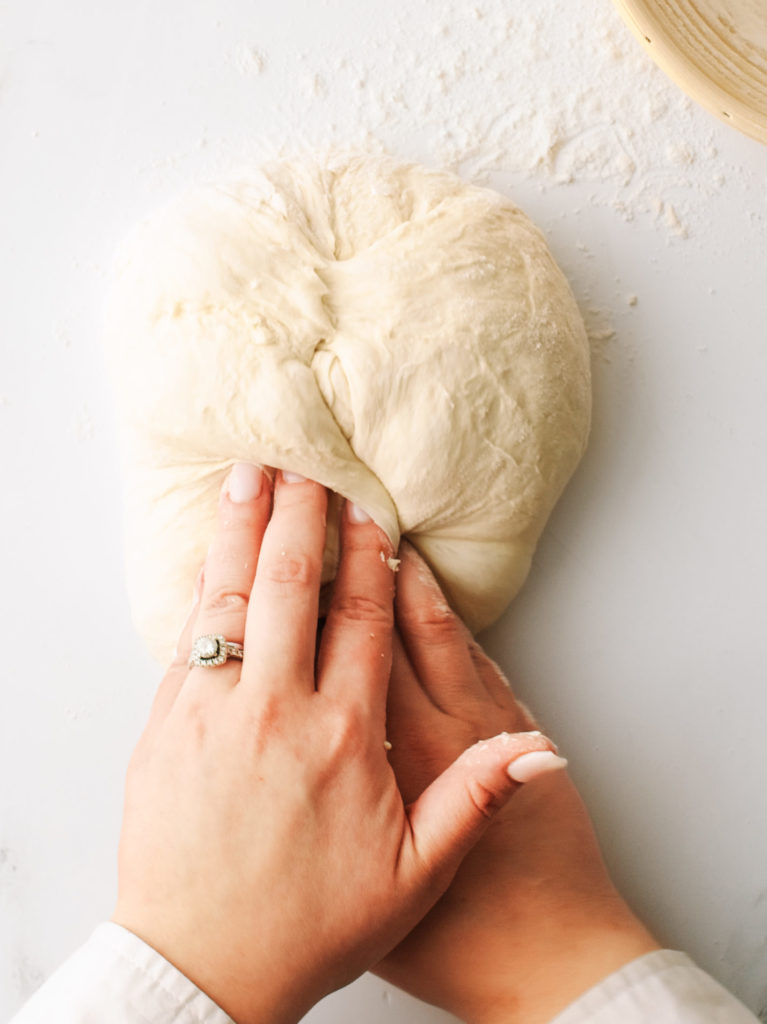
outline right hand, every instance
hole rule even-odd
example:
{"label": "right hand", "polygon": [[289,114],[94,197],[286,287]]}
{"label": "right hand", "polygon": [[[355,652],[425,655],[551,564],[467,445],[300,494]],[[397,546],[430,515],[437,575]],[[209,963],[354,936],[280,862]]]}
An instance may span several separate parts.
{"label": "right hand", "polygon": [[[475,1024],[538,1024],[549,1020],[587,989],[634,958],[659,947],[615,890],[606,872],[589,817],[570,778],[558,770],[529,783],[495,817],[477,846],[466,857],[446,894],[419,925],[375,968],[378,974],[416,996]],[[462,749],[499,731],[520,732],[538,728],[528,710],[516,701],[507,681],[449,608],[431,572],[412,547],[403,543],[395,604],[396,629],[386,728],[393,747],[390,757],[405,802],[413,802]]]}
{"label": "right hand", "polygon": [[[178,655],[163,681],[129,769],[120,853],[119,894],[114,920],[154,947],[241,1024],[293,1024],[319,999],[379,961],[424,915],[447,886],[463,856],[486,827],[488,815],[521,788],[513,777],[517,760],[535,751],[537,764],[552,745],[542,735],[502,736],[457,758],[409,807],[404,806],[385,750],[385,712],[392,643],[394,585],[389,540],[361,510],[348,506],[341,526],[341,559],[324,631],[317,651],[317,620],[328,495],[319,484],[282,472],[272,493],[268,475],[254,466],[238,465],[221,495],[216,532],[205,563],[199,603],[181,637]],[[213,668],[188,664],[193,637],[218,633],[244,646],[244,657]]]}

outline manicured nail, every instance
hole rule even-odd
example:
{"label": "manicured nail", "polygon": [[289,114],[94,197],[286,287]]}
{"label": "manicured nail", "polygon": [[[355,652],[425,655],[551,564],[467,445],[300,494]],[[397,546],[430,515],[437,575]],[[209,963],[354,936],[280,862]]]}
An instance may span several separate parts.
{"label": "manicured nail", "polygon": [[284,470],[281,470],[284,483],[291,484],[305,482],[307,478],[297,473]]}
{"label": "manicured nail", "polygon": [[253,500],[259,496],[262,490],[264,475],[261,467],[253,464],[241,462],[234,465],[227,480],[227,488],[230,499],[235,503],[245,503]]}
{"label": "manicured nail", "polygon": [[568,761],[550,751],[534,751],[520,756],[510,764],[507,770],[509,776],[515,781],[522,783],[528,782],[546,773],[566,768]]}
{"label": "manicured nail", "polygon": [[[540,730],[534,729],[536,730],[529,730],[524,733],[525,735],[537,737],[544,735]],[[552,748],[555,753],[559,753],[559,748],[550,737],[547,737],[549,743],[551,743]],[[529,718],[534,717],[524,705],[523,710],[527,713]],[[506,686],[512,685],[506,679]]]}
{"label": "manicured nail", "polygon": [[[538,737],[544,734],[539,730],[530,730],[525,733],[525,735]],[[557,745],[548,737],[548,742],[550,742],[554,753],[557,754],[559,753],[559,749]],[[506,685],[510,687],[510,683],[503,676]]]}
{"label": "manicured nail", "polygon": [[372,518],[365,510],[355,503],[348,501],[346,503],[347,511],[347,515],[350,522],[357,524],[362,524],[371,522]]}

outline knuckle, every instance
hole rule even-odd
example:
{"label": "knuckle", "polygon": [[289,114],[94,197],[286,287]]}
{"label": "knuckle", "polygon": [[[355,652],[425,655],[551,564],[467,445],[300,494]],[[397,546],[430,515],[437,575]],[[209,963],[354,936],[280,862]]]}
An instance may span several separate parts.
{"label": "knuckle", "polygon": [[392,618],[392,612],[389,606],[377,598],[361,594],[337,594],[333,604],[333,611],[339,618],[359,622],[365,622],[377,625],[389,626]]}
{"label": "knuckle", "polygon": [[224,612],[243,612],[247,611],[250,598],[250,593],[236,587],[219,586],[212,589],[205,599],[203,604],[208,613]]}
{"label": "knuckle", "polygon": [[265,564],[263,568],[263,577],[269,583],[288,588],[308,586],[315,581],[319,581],[320,569],[316,559],[306,553],[297,552],[284,555]]}
{"label": "knuckle", "polygon": [[495,791],[476,778],[470,778],[467,782],[467,796],[471,803],[479,814],[486,818],[490,818],[504,804],[503,795]]}
{"label": "knuckle", "polygon": [[463,625],[446,603],[439,602],[420,607],[411,615],[409,624],[411,632],[415,634],[418,639],[426,643],[441,644],[455,642],[463,637]]}
{"label": "knuckle", "polygon": [[361,711],[353,705],[337,707],[329,717],[326,730],[327,750],[331,762],[338,760],[345,762],[359,755],[367,741],[368,731]]}

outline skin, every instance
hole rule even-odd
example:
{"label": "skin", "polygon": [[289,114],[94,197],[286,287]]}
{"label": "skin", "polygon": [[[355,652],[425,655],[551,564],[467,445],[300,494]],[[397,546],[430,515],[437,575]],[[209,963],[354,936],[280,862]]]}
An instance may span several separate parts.
{"label": "skin", "polygon": [[[404,800],[385,750],[387,699],[394,652],[394,577],[385,560],[393,554],[387,539],[371,521],[355,522],[347,507],[341,527],[341,562],[324,631],[317,651],[317,616],[327,503],[326,489],[310,481],[271,476],[239,465],[221,495],[217,528],[200,581],[200,596],[179,641],[178,653],[159,688],[148,723],[129,765],[119,859],[118,900],[112,920],[139,935],[209,994],[238,1024],[285,1024],[299,1020],[317,1000],[374,965],[413,929],[448,887],[460,863],[487,828],[489,820],[520,787],[507,769],[525,753],[551,751],[552,743],[538,733],[506,734],[465,752],[453,735],[454,758],[440,746],[441,768],[411,782]],[[245,645],[245,659],[214,668],[186,667],[193,637],[214,632]]]}
{"label": "skin", "polygon": [[[544,1024],[602,978],[639,956],[660,947],[615,890],[606,872],[589,817],[570,778],[562,771],[534,780],[494,817],[482,838],[462,863],[447,893],[427,916],[377,968],[378,974],[413,994],[475,1024]],[[530,713],[515,699],[509,684],[448,607],[431,572],[412,547],[403,544],[397,584],[395,645],[389,699],[388,734],[393,746],[390,757],[405,801],[415,800],[461,749],[504,728],[512,732],[538,728]]]}

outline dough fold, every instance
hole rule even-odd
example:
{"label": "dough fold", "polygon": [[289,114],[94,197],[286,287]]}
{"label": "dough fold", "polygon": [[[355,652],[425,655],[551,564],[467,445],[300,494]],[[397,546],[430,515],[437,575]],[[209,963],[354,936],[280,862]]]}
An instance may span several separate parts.
{"label": "dough fold", "polygon": [[[453,606],[475,632],[495,620],[522,585],[545,521],[585,449],[590,419],[589,355],[586,334],[574,299],[539,230],[508,199],[447,174],[393,161],[357,157],[326,167],[282,162],[223,185],[195,188],[137,227],[120,251],[107,314],[107,343],[116,391],[124,460],[127,581],[136,625],[154,657],[167,662],[189,608],[192,586],[213,531],[219,489],[230,466],[241,459],[303,473],[364,507],[396,544],[405,533],[431,564]],[[335,574],[337,524],[330,516],[325,578]]]}

